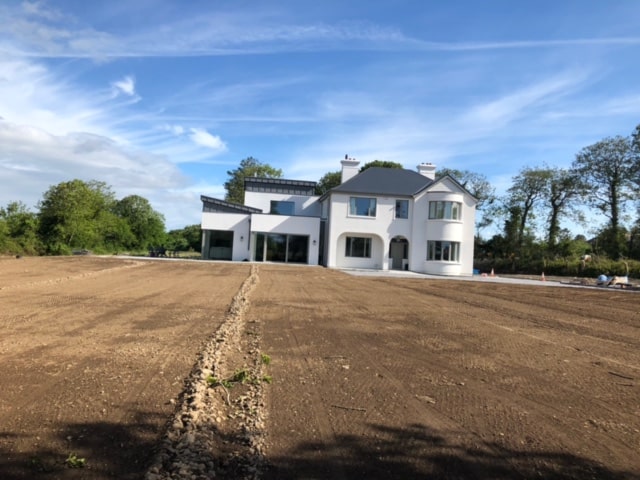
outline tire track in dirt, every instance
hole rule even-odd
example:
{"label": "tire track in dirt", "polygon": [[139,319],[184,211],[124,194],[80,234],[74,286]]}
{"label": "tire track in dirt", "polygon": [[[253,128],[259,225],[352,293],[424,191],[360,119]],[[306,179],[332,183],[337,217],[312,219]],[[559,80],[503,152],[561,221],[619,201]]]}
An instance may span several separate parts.
{"label": "tire track in dirt", "polygon": [[74,281],[83,279],[87,279],[98,276],[112,274],[124,270],[141,267],[146,263],[139,261],[129,261],[124,265],[120,265],[112,266],[95,271],[87,272],[42,280],[20,283],[0,286],[0,291],[7,290],[27,289],[38,286],[47,285],[59,285],[70,281]]}
{"label": "tire track in dirt", "polygon": [[[337,477],[411,478],[416,476],[494,478],[534,477],[573,478],[594,477],[631,478],[640,465],[631,459],[640,444],[638,412],[633,410],[635,386],[612,388],[612,377],[603,366],[596,370],[588,353],[563,345],[563,337],[573,338],[581,347],[595,345],[597,331],[579,334],[562,322],[568,305],[544,319],[552,336],[537,338],[536,314],[553,310],[543,303],[537,312],[532,306],[537,293],[516,289],[506,300],[494,299],[489,289],[485,306],[474,303],[480,293],[474,291],[468,304],[464,289],[448,293],[453,282],[438,282],[438,288],[419,282],[420,288],[408,288],[404,280],[375,280],[340,276],[337,272],[313,271],[300,282],[297,271],[268,267],[253,305],[268,323],[264,344],[277,355],[274,376],[286,379],[273,385],[273,402],[287,399],[286,414],[271,408],[269,427],[276,438],[268,444],[267,457],[276,469],[265,478],[297,478],[295,471],[313,478]],[[630,345],[621,344],[623,352],[607,355],[614,362],[629,356]],[[605,464],[614,470],[599,470]],[[605,339],[611,335],[602,328]]]}
{"label": "tire track in dirt", "polygon": [[[503,318],[510,318],[510,326],[496,323],[476,315],[468,316],[471,321],[481,322],[541,341],[590,355],[595,359],[605,361],[635,370],[640,367],[631,362],[625,362],[596,351],[606,351],[627,352],[632,358],[640,347],[640,319],[639,312],[634,303],[635,297],[625,297],[626,303],[615,304],[624,312],[635,310],[636,322],[629,321],[632,317],[605,307],[606,315],[600,310],[587,314],[589,325],[585,325],[585,315],[576,316],[576,310],[591,300],[592,292],[587,293],[585,298],[574,302],[569,306],[556,303],[552,305],[546,304],[541,301],[554,302],[554,297],[549,295],[542,297],[523,294],[527,289],[522,289],[523,295],[516,297],[497,293],[492,288],[490,296],[488,291],[478,292],[465,290],[464,295],[457,290],[430,283],[427,287],[410,282],[406,287],[420,293],[442,299],[447,299],[475,308],[479,311],[490,309]],[[620,328],[611,328],[611,322],[607,323],[604,318],[621,321]],[[561,340],[555,340],[560,335],[565,335]],[[575,297],[580,298],[581,293],[576,292]],[[534,303],[529,300],[533,298],[539,299]]]}
{"label": "tire track in dirt", "polygon": [[[4,435],[0,435],[0,470],[11,479],[32,478],[35,468],[55,472],[61,480],[74,472],[64,470],[64,452],[74,451],[88,460],[87,475],[94,479],[117,477],[124,479],[140,478],[151,454],[150,445],[156,442],[173,408],[170,403],[178,393],[205,333],[216,328],[244,276],[238,274],[248,266],[151,262],[139,269],[110,269],[107,275],[74,276],[82,280],[56,284],[40,282],[27,289],[0,292],[0,324],[7,315],[22,320],[9,322],[8,337],[1,339],[0,422]],[[35,458],[40,463],[32,465],[30,458]],[[78,268],[96,267],[93,263]]]}

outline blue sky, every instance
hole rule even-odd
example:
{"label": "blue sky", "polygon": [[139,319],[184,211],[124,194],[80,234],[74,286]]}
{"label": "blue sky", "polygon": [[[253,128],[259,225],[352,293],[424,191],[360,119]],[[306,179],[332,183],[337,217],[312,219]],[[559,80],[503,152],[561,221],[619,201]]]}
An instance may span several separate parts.
{"label": "blue sky", "polygon": [[76,178],[107,182],[119,198],[132,194],[143,195],[165,218],[169,230],[200,222],[200,194],[223,198],[226,173],[249,155],[283,170],[285,178],[317,180],[326,172],[339,169],[345,153],[365,163],[376,159],[396,161],[413,170],[421,162],[485,174],[501,194],[521,168],[528,166],[569,166],[579,150],[608,136],[629,135],[640,121],[640,1],[535,1],[322,0],[241,1],[116,0],[88,2],[84,0],[1,1],[0,10],[0,207],[18,199],[33,208],[50,186]]}

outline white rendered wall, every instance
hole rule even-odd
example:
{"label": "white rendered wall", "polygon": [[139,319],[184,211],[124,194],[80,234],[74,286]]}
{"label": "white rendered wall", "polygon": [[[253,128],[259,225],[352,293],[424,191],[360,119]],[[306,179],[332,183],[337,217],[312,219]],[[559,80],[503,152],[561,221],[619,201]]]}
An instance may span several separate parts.
{"label": "white rendered wall", "polygon": [[[232,255],[232,261],[242,261],[248,259],[250,255],[249,246],[250,221],[249,221],[250,215],[246,214],[203,212],[201,226],[202,230],[211,230],[234,231]],[[203,235],[205,244],[202,247],[203,258],[208,258],[209,247],[206,234]],[[207,256],[204,255],[207,251]]]}
{"label": "white rendered wall", "polygon": [[317,265],[319,252],[320,240],[319,236],[320,230],[320,217],[308,217],[277,215],[258,214],[251,215],[251,232],[258,232],[288,234],[309,236],[308,265]]}
{"label": "white rendered wall", "polygon": [[[406,238],[410,241],[412,226],[411,217],[413,209],[413,200],[406,197],[387,197],[377,196],[376,217],[370,217],[350,216],[349,211],[349,205],[350,197],[372,197],[368,195],[332,194],[330,198],[330,219],[327,225],[327,236],[328,248],[327,267],[336,267],[383,269],[389,269],[389,259],[388,255],[390,239],[396,236],[401,236]],[[345,257],[346,236],[368,237],[372,238],[372,254],[370,258]],[[409,201],[409,219],[395,219],[395,205],[396,199],[405,199]]]}
{"label": "white rendered wall", "polygon": [[[471,276],[473,272],[473,264],[475,221],[475,203],[472,198],[465,194],[453,183],[446,179],[439,182],[416,198],[415,213],[413,220],[413,244],[410,253],[409,269],[417,272],[440,275],[465,276]],[[428,240],[460,242],[460,255],[459,262],[427,261],[427,244]],[[461,216],[460,220],[428,219],[429,201],[445,201],[460,202],[462,206]]]}
{"label": "white rendered wall", "polygon": [[270,213],[271,201],[285,201],[294,202],[295,206],[295,215],[306,216],[315,216],[319,217],[321,213],[321,207],[318,201],[319,196],[310,196],[283,194],[264,192],[253,192],[245,191],[245,205],[262,210],[262,212],[266,214]]}

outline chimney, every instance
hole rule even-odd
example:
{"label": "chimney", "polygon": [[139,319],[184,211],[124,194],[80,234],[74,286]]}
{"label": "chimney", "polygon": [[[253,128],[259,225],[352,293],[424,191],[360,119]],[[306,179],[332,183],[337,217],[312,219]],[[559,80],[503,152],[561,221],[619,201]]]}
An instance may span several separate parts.
{"label": "chimney", "polygon": [[436,166],[430,163],[420,163],[417,168],[419,173],[424,176],[432,180],[435,180],[435,174]]}
{"label": "chimney", "polygon": [[354,176],[358,174],[358,167],[359,163],[356,159],[350,158],[346,154],[345,157],[341,162],[342,167],[341,178],[341,183],[343,183],[354,177]]}

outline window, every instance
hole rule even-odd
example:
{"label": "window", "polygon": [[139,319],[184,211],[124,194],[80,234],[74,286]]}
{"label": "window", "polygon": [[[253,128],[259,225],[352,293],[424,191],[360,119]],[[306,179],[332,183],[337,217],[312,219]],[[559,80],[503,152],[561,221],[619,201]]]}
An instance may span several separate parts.
{"label": "window", "polygon": [[460,202],[442,201],[431,201],[429,204],[429,219],[436,219],[459,220],[461,219],[461,214],[462,206]]}
{"label": "window", "polygon": [[350,197],[350,203],[349,214],[355,216],[361,216],[376,217],[376,198],[356,197]]}
{"label": "window", "polygon": [[346,247],[345,256],[352,257],[371,258],[371,238],[357,237],[346,237]]}
{"label": "window", "polygon": [[408,218],[408,214],[409,204],[408,200],[396,200],[395,207],[395,218],[398,219],[406,219]]}
{"label": "window", "polygon": [[427,241],[427,260],[432,261],[459,262],[460,246],[460,242],[440,241]]}
{"label": "window", "polygon": [[308,263],[308,252],[309,236],[279,234],[275,233],[266,233],[258,232],[256,235],[256,244],[254,258],[255,261],[284,262],[289,263]]}
{"label": "window", "polygon": [[270,213],[278,215],[294,215],[295,209],[295,203],[290,201],[276,201],[272,200],[270,207]]}

